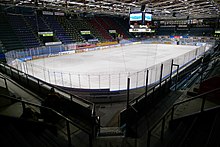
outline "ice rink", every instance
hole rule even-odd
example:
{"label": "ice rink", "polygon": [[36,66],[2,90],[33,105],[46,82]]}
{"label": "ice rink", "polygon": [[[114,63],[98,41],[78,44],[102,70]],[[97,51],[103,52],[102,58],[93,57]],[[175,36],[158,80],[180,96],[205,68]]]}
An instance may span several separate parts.
{"label": "ice rink", "polygon": [[167,45],[163,44],[134,44],[130,45],[100,50],[64,55],[51,57],[32,60],[28,61],[21,66],[21,68],[30,74],[46,81],[50,83],[62,86],[69,87],[77,88],[94,89],[102,89],[106,88],[112,90],[121,90],[126,89],[126,85],[127,77],[131,77],[131,88],[141,87],[145,85],[145,74],[147,69],[151,70],[150,71],[150,75],[149,83],[152,83],[158,80],[158,75],[160,72],[160,66],[162,62],[164,65],[164,71],[163,76],[164,76],[170,73],[170,69],[171,59],[174,59],[174,62],[182,62],[176,64],[183,64],[195,58],[196,54],[199,54],[198,46]]}

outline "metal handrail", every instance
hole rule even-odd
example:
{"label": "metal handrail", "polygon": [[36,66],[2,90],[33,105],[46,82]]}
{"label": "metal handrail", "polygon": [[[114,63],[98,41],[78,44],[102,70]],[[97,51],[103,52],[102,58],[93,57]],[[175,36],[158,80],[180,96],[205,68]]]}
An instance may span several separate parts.
{"label": "metal handrail", "polygon": [[26,101],[27,100],[17,99],[16,98],[9,96],[0,94],[0,97],[2,97],[13,100],[26,104],[40,108],[46,109],[50,111],[51,111],[57,115],[61,117],[67,121],[68,121],[73,125],[77,126],[78,128],[82,130],[86,133],[89,134],[89,132],[85,129],[81,127],[77,124],[75,123],[70,119],[60,113],[53,109],[49,107],[41,106],[41,105]]}
{"label": "metal handrail", "polygon": [[[87,100],[73,94],[67,91],[53,85],[46,82],[35,77],[30,75],[18,70],[15,68],[3,63],[0,64],[1,65],[5,68],[6,65],[8,68],[9,68],[24,74],[27,76],[36,80],[39,82],[40,82],[51,87],[53,87],[66,94],[70,96],[71,98],[70,98],[72,102],[72,96],[74,98],[75,98],[80,101],[91,106],[90,108],[92,109],[95,108],[94,105],[95,104]],[[94,111],[96,110],[91,110]]]}
{"label": "metal handrail", "polygon": [[6,87],[7,90],[8,88],[7,82],[5,77],[1,77],[0,75],[0,79],[3,79]]}
{"label": "metal handrail", "polygon": [[[151,133],[155,127],[159,126],[158,125],[161,121],[165,121],[165,117],[167,117],[171,110],[171,120],[173,120],[174,108],[176,106],[190,101],[203,97],[203,101],[205,101],[204,95],[205,96],[209,94],[216,93],[214,92],[220,91],[220,88],[215,88],[217,89],[211,90],[209,91],[204,93],[191,98],[186,100],[181,101],[176,103],[170,107],[169,107],[168,111],[165,112],[156,123],[154,123],[150,129],[148,131],[148,141],[147,139],[148,144],[147,147],[150,147],[150,141]],[[204,106],[203,107],[204,103],[204,102],[202,104],[201,111],[202,113]],[[163,127],[162,130],[164,129]]]}
{"label": "metal handrail", "polygon": [[153,130],[160,122],[163,118],[167,116],[167,113],[168,115],[170,111],[173,110],[173,106],[174,107],[181,104],[191,101],[195,99],[200,98],[209,94],[214,93],[215,93],[215,92],[220,90],[220,88],[215,88],[217,89],[212,90],[196,96],[182,101],[178,102],[174,104],[170,107],[169,107],[168,111],[165,112],[160,118],[149,130]]}
{"label": "metal handrail", "polygon": [[168,111],[165,112],[160,118],[157,122],[155,122],[149,130],[150,131],[151,131],[164,119],[167,115],[168,114],[169,114],[172,109],[172,105],[168,110]]}
{"label": "metal handrail", "polygon": [[42,108],[48,110],[52,112],[56,115],[60,117],[66,121],[66,124],[67,128],[66,126],[67,131],[68,145],[69,147],[72,146],[71,141],[71,137],[69,124],[71,124],[75,126],[84,132],[89,135],[91,135],[91,132],[90,132],[76,123],[75,123],[70,119],[60,113],[53,109],[48,107],[42,106],[38,104],[34,104],[34,103],[19,99],[16,99],[16,98],[5,95],[0,94],[0,98],[1,97],[8,99],[9,99],[20,102],[22,104],[23,112],[25,108],[25,104],[33,106],[40,108]]}
{"label": "metal handrail", "polygon": [[[139,101],[139,99],[143,98],[145,96],[146,92],[143,93],[135,98],[129,101],[130,104],[135,102],[138,101]],[[154,91],[156,87],[160,86],[160,83],[159,82],[157,83],[148,89],[147,93],[151,91]],[[161,82],[161,83],[168,82],[166,81],[170,78],[168,77],[166,78],[164,78]]]}
{"label": "metal handrail", "polygon": [[220,90],[220,88],[215,88],[217,89],[211,90],[209,91],[198,95],[188,99],[178,102],[173,104],[173,108],[174,107],[181,104],[194,100],[198,98],[200,98],[209,94],[214,93]]}
{"label": "metal handrail", "polygon": [[[157,122],[152,125],[152,127],[148,130],[147,147],[150,147],[150,143],[151,133],[155,127],[157,127],[161,122],[162,121],[163,121],[161,131],[161,140],[163,140],[164,126],[165,120],[165,116],[166,118],[171,111],[171,120],[173,120],[173,118],[175,106],[180,105],[187,102],[197,99],[202,97],[203,99],[201,106],[201,111],[199,112],[203,112],[205,101],[206,100],[205,97],[207,95],[220,91],[220,88],[216,88],[216,89],[208,91],[208,92],[203,93],[191,98],[178,102],[174,104],[170,107],[169,108],[160,118]],[[208,70],[202,71],[204,72],[202,73],[207,72],[214,68],[213,66],[211,69],[206,69]],[[207,64],[209,64],[208,62]],[[205,64],[204,66],[206,66]]]}

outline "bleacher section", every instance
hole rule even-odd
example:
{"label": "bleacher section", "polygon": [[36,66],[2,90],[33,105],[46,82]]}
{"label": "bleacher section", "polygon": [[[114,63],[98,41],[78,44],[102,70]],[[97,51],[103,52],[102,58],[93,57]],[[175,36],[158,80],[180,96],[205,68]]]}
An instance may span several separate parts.
{"label": "bleacher section", "polygon": [[56,20],[55,16],[45,15],[43,15],[43,17],[45,21],[45,23],[46,21],[52,30],[53,30],[54,34],[56,34],[57,38],[64,44],[67,44],[75,42],[75,40],[72,40],[72,39],[65,31],[61,26],[57,20]]}
{"label": "bleacher section", "polygon": [[134,35],[128,32],[129,28],[129,20],[125,19],[124,21],[122,18],[115,17],[112,17],[111,20],[112,20],[116,23],[114,24],[118,24],[119,28],[126,34],[127,37],[128,35],[128,38],[133,38],[134,36]]}
{"label": "bleacher section", "polygon": [[198,27],[184,28],[180,29],[182,28],[168,27],[160,27],[159,29],[158,27],[157,33],[158,31],[157,35],[165,35],[169,36],[171,35],[186,36],[212,36],[213,32],[214,34],[214,30],[213,28],[203,27]]}
{"label": "bleacher section", "polygon": [[[28,15],[24,16],[25,23],[26,21],[29,25],[31,29],[32,29],[36,36],[38,36],[38,32],[51,32],[51,30],[47,24],[44,24],[46,23],[42,20],[43,19],[39,17],[34,15],[29,15],[27,16]],[[43,43],[43,39],[42,41],[39,37],[39,39],[41,42],[42,45]],[[56,37],[55,39],[58,41],[58,40]]]}
{"label": "bleacher section", "polygon": [[106,31],[108,30],[105,30],[101,24],[94,18],[90,19],[87,19],[88,23],[90,23],[91,26],[95,29],[102,35],[105,40],[105,41],[109,41],[113,40],[112,36]]}
{"label": "bleacher section", "polygon": [[87,19],[74,19],[76,20],[72,20],[74,24],[80,28],[80,30],[85,30],[89,29],[91,31],[91,35],[95,37],[93,38],[97,38],[99,41],[103,41],[104,40],[103,36],[99,33],[99,31],[92,27],[87,21]]}
{"label": "bleacher section", "polygon": [[109,30],[116,30],[116,33],[124,36],[122,37],[125,38],[129,38],[125,32],[123,31],[122,30],[118,25],[119,24],[116,24],[112,18],[108,17],[101,17],[98,19],[101,23],[102,21],[102,24],[107,24],[102,26],[106,26],[108,27],[104,29]]}
{"label": "bleacher section", "polygon": [[23,44],[25,48],[38,47],[41,45],[40,42],[40,41],[29,26],[28,26],[23,17],[23,15],[8,15],[9,21],[9,22],[11,25],[16,34],[23,43]]}
{"label": "bleacher section", "polygon": [[192,27],[194,28],[190,28],[190,35],[195,36],[212,36],[213,32],[214,34],[214,29],[212,28],[204,27],[196,28]]}
{"label": "bleacher section", "polygon": [[2,42],[0,40],[0,61],[4,61],[3,62],[5,61],[5,57],[4,52],[3,54],[4,48]]}
{"label": "bleacher section", "polygon": [[[108,31],[111,29],[122,35],[126,38],[130,37],[129,34],[121,24],[119,25],[120,22],[117,22],[112,18],[105,17],[87,18],[68,19],[62,16],[55,16],[45,15],[41,16],[37,15],[32,15],[12,14],[8,14],[8,18],[2,19],[2,20],[6,25],[8,21],[12,27],[11,32],[16,32],[11,36],[16,36],[20,38],[15,40],[20,40],[21,43],[23,43],[22,47],[19,47],[20,49],[25,48],[38,47],[43,45],[43,40],[38,36],[38,32],[54,32],[54,41],[60,41],[65,44],[76,42],[84,42],[90,40],[97,39],[102,42],[105,41],[110,41],[114,40],[116,36],[111,36]],[[86,35],[80,34],[80,31],[89,31],[92,33]],[[5,44],[3,40],[3,44]]]}
{"label": "bleacher section", "polygon": [[[98,42],[115,41],[118,34],[123,35],[123,38],[131,38],[132,36],[128,31],[128,26],[127,22],[124,22],[118,18],[107,17],[95,17],[71,18],[67,18],[63,16],[45,15],[31,13],[28,15],[10,13],[6,15],[5,13],[1,13],[2,17],[1,21],[1,25],[5,26],[0,28],[4,31],[2,31],[1,35],[5,39],[1,39],[3,46],[2,48],[7,50],[20,49],[28,48],[37,47],[44,45],[45,40],[38,35],[38,32],[53,32],[54,34],[53,41],[60,41],[64,44],[69,44],[69,43],[90,41],[94,42]],[[10,45],[6,36],[2,33],[7,30],[8,36],[14,36],[12,37],[7,37],[11,40]],[[115,30],[116,34],[110,36],[109,30]],[[90,31],[90,34],[81,34],[81,31]]]}
{"label": "bleacher section", "polygon": [[19,49],[23,49],[24,47],[20,40],[19,39],[13,31],[9,23],[8,22],[6,15],[2,13],[0,13],[0,33],[1,31],[0,36],[0,40],[4,47],[4,50],[7,51]]}
{"label": "bleacher section", "polygon": [[24,16],[25,20],[29,23],[36,34],[39,32],[47,32],[51,31],[50,27],[43,21],[41,17],[32,15],[28,16]]}
{"label": "bleacher section", "polygon": [[68,20],[70,21],[72,25],[76,28],[78,32],[83,31],[90,31],[91,34],[86,35],[82,35],[82,36],[85,40],[97,38],[100,40],[102,40],[102,38],[95,30],[91,28],[91,26],[87,24],[85,20],[81,19],[72,19]]}
{"label": "bleacher section", "polygon": [[57,19],[61,25],[62,25],[65,30],[73,40],[76,40],[76,42],[83,42],[85,41],[79,33],[79,32],[76,27],[75,27],[73,23],[72,23],[67,19],[66,18],[61,16],[57,16]]}
{"label": "bleacher section", "polygon": [[174,35],[175,31],[175,27],[160,27],[158,30],[158,34],[156,35],[166,35],[171,36],[169,35]]}

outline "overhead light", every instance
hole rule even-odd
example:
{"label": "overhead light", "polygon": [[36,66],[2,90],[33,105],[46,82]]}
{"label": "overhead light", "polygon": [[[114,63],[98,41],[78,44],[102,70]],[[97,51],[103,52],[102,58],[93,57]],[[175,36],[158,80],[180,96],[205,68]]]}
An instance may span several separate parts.
{"label": "overhead light", "polygon": [[165,13],[169,13],[170,15],[171,12],[165,9],[164,10],[163,12]]}

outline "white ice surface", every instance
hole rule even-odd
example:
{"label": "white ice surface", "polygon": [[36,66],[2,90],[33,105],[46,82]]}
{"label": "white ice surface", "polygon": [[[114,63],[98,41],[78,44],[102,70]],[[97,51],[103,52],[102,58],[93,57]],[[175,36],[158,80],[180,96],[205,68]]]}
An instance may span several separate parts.
{"label": "white ice surface", "polygon": [[[33,75],[46,81],[55,84],[67,87],[96,89],[103,88],[109,88],[112,90],[126,89],[126,81],[128,74],[131,75],[138,72],[162,62],[172,59],[189,52],[194,50],[199,47],[197,46],[165,45],[163,44],[134,44],[136,45],[123,46],[119,47],[93,51],[73,54],[44,58],[33,60],[27,62],[27,66],[29,74]],[[139,87],[144,85],[145,72],[140,75],[136,76],[136,80],[131,87]],[[159,74],[151,72],[153,74]]]}

